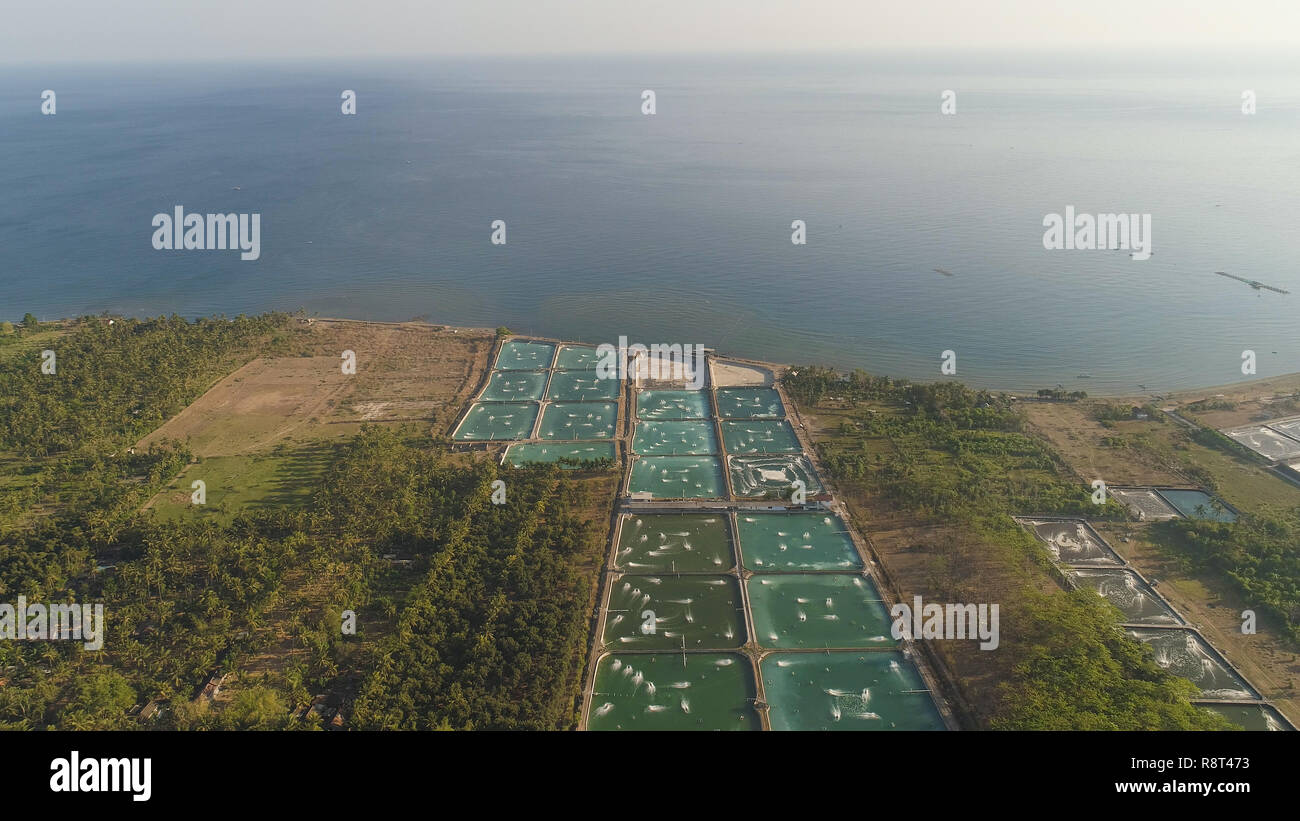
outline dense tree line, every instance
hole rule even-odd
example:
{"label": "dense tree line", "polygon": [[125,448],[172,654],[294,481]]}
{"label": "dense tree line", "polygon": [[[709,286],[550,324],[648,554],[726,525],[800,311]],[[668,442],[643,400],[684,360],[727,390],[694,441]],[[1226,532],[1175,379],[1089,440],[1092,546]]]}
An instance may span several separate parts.
{"label": "dense tree line", "polygon": [[[226,525],[206,517],[161,522],[139,507],[188,463],[191,456],[181,443],[164,443],[145,453],[128,454],[128,446],[254,354],[273,350],[286,332],[284,316],[248,320],[83,321],[57,342],[59,375],[41,382],[38,359],[21,353],[0,363],[0,382],[8,392],[0,406],[0,508],[14,515],[0,517],[0,602],[102,602],[106,624],[103,651],[88,651],[75,641],[0,641],[0,728],[289,728],[321,725],[297,717],[318,693],[359,690],[358,708],[343,704],[350,727],[563,727],[571,725],[585,648],[590,599],[603,545],[604,522],[592,524],[573,512],[587,503],[585,485],[557,467],[514,470],[453,459],[423,432],[370,427],[333,447],[330,467],[307,507],[249,511]],[[208,677],[239,670],[269,654],[289,663],[237,687],[232,701],[217,706],[195,696]],[[150,723],[138,722],[130,711],[154,699],[169,707]],[[490,504],[491,481],[507,482],[507,503]],[[358,613],[358,636],[342,633],[343,611]],[[397,626],[388,640],[365,642],[387,624]]]}
{"label": "dense tree line", "polygon": [[[909,513],[915,523],[935,525],[974,545],[981,558],[997,562],[1003,643],[996,658],[978,656],[970,668],[1000,680],[995,709],[986,719],[990,727],[1004,729],[1221,729],[1231,726],[1220,717],[1191,705],[1195,687],[1157,667],[1145,648],[1119,631],[1118,611],[1090,592],[1042,594],[1037,588],[1043,579],[1025,576],[1024,564],[1046,566],[1046,551],[1010,517],[1027,513],[1122,518],[1126,513],[1113,499],[1100,508],[1091,502],[1089,490],[1069,473],[1047,444],[1023,434],[1023,418],[1008,397],[969,389],[954,381],[920,386],[858,372],[845,376],[820,368],[800,368],[783,382],[791,396],[815,411],[817,402],[832,398],[850,403],[848,420],[816,446],[830,476]],[[989,593],[986,583],[960,556],[941,553],[931,570],[932,585],[956,594],[959,602]]]}
{"label": "dense tree line", "polygon": [[1170,520],[1153,526],[1159,540],[1170,548],[1169,554],[1177,556],[1188,570],[1211,570],[1227,580],[1240,592],[1251,608],[1262,610],[1274,617],[1293,640],[1300,641],[1300,510],[1247,513],[1233,523],[1198,520]]}

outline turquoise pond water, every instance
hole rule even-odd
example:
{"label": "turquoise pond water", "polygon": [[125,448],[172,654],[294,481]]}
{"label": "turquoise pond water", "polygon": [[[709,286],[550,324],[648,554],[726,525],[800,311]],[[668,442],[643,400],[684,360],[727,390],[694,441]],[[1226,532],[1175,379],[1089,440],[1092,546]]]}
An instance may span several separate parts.
{"label": "turquoise pond water", "polygon": [[771,388],[720,388],[715,392],[719,418],[782,418],[785,414],[783,404],[777,391]]}
{"label": "turquoise pond water", "polygon": [[613,400],[619,397],[624,383],[616,379],[599,378],[596,370],[556,370],[552,375],[546,392],[548,399],[555,401],[587,401],[603,399]]}
{"label": "turquoise pond water", "polygon": [[791,574],[787,575],[755,575],[746,582],[752,611],[756,639],[763,648],[795,649],[888,647],[898,643],[891,635],[892,621],[871,579],[854,574]]}
{"label": "turquoise pond water", "polygon": [[717,439],[713,421],[639,421],[636,426],[633,444],[634,452],[647,455],[702,455],[718,453]]}
{"label": "turquoise pond water", "polygon": [[547,372],[515,371],[493,371],[480,399],[486,401],[512,401],[541,399],[547,380]]}
{"label": "turquoise pond water", "polygon": [[1185,516],[1191,518],[1230,522],[1236,520],[1236,515],[1217,499],[1199,490],[1159,489],[1158,493],[1170,504]]}
{"label": "turquoise pond water", "polygon": [[595,369],[600,359],[595,348],[582,346],[562,345],[554,367],[561,369],[577,370],[582,369]]}
{"label": "turquoise pond water", "polygon": [[708,419],[712,416],[708,394],[703,391],[673,390],[644,390],[637,395],[637,415],[640,420]]}
{"label": "turquoise pond water", "polygon": [[862,564],[844,522],[834,514],[815,512],[778,513],[737,512],[737,524],[744,566],[756,572],[773,571],[846,570],[861,568]]}
{"label": "turquoise pond water", "polygon": [[944,725],[915,666],[898,651],[878,652],[776,653],[766,656],[760,664],[773,730],[943,730]]}
{"label": "turquoise pond water", "polygon": [[608,439],[613,437],[617,420],[617,404],[612,402],[592,402],[552,403],[546,405],[538,432],[538,438],[546,440],[581,440]]}
{"label": "turquoise pond water", "polygon": [[553,344],[512,340],[503,344],[494,367],[499,370],[534,370],[550,368],[556,347]]}
{"label": "turquoise pond water", "polygon": [[629,483],[630,493],[650,492],[653,498],[664,499],[723,498],[726,490],[720,460],[712,456],[644,456],[633,461]]}
{"label": "turquoise pond water", "polygon": [[[507,450],[507,461],[515,467],[533,463],[553,463],[562,460],[592,461],[601,459],[614,460],[616,456],[616,448],[614,442],[566,442],[556,442],[536,443],[528,442],[511,445]],[[579,467],[575,465],[565,467]]]}
{"label": "turquoise pond water", "polygon": [[455,440],[482,440],[497,441],[528,438],[531,434],[537,415],[539,406],[535,402],[515,403],[475,402],[454,435]]}
{"label": "turquoise pond water", "polygon": [[722,421],[721,426],[725,446],[728,454],[771,453],[795,453],[801,450],[796,436],[789,423],[783,420],[745,420],[743,421]]}

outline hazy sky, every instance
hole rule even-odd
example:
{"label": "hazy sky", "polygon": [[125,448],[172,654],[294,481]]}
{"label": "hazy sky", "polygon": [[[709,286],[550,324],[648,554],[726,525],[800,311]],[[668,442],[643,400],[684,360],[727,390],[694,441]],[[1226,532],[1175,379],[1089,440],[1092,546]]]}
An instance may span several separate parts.
{"label": "hazy sky", "polygon": [[1156,47],[1300,48],[1300,2],[1293,0],[829,0],[374,0],[7,0],[0,8],[0,62],[43,63],[90,60],[252,59],[475,54],[569,54],[619,52],[813,51],[894,48],[967,48]]}

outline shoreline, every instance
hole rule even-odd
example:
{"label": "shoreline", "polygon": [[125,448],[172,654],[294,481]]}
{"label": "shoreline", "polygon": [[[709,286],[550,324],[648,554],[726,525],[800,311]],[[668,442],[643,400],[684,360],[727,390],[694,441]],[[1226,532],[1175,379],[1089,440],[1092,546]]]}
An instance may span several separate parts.
{"label": "shoreline", "polygon": [[[1252,394],[1252,398],[1259,398],[1259,392],[1271,390],[1275,396],[1270,398],[1300,396],[1300,371],[1272,376],[1252,378],[1236,382],[1186,388],[1140,392],[1096,392],[1085,390],[1088,399],[1125,402],[1141,405],[1157,402],[1180,405],[1212,398],[1232,399],[1234,395]],[[496,334],[496,328],[487,326],[465,326],[419,319],[393,321],[331,316],[299,316],[293,313],[285,312],[299,322],[314,323],[348,324],[381,327],[421,327],[459,332]],[[888,376],[896,381],[922,384],[955,381],[973,389],[1005,394],[1027,401],[1058,401],[1038,399],[1037,391],[1049,386],[1013,388],[995,388],[958,378],[920,379],[881,373],[861,367],[866,372],[874,376]],[[795,363],[769,361],[708,347],[714,355],[732,361],[768,368],[778,377],[792,368],[819,364],[815,362]],[[510,336],[560,344],[593,345],[588,342],[512,330]],[[85,317],[68,317],[41,321],[42,325],[69,327],[84,318],[99,318],[92,314]],[[117,314],[104,314],[102,318],[148,319]],[[833,367],[839,373],[850,373],[853,369]]]}

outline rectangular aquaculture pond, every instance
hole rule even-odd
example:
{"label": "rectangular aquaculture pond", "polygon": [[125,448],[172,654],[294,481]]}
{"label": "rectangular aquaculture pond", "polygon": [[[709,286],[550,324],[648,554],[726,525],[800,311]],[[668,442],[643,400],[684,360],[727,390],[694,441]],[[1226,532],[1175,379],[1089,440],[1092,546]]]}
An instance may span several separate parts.
{"label": "rectangular aquaculture pond", "polygon": [[602,656],[597,666],[587,724],[588,730],[759,730],[761,724],[754,706],[756,688],[750,663],[745,657],[730,653],[665,653],[661,654],[614,654]]}
{"label": "rectangular aquaculture pond", "polygon": [[1264,426],[1256,425],[1222,430],[1223,434],[1270,460],[1281,460],[1300,456],[1300,442]]}
{"label": "rectangular aquaculture pond", "polygon": [[761,647],[782,649],[857,648],[889,646],[897,643],[891,634],[892,622],[876,588],[870,579],[856,574],[782,574],[752,576],[746,583],[757,641]]}
{"label": "rectangular aquaculture pond", "polygon": [[499,353],[494,367],[499,370],[538,370],[550,368],[555,349],[554,344],[538,342],[509,341],[504,343]]}
{"label": "rectangular aquaculture pond", "polygon": [[637,393],[637,419],[648,420],[708,419],[712,416],[707,392],[686,390],[647,390]]}
{"label": "rectangular aquaculture pond", "polygon": [[1157,493],[1184,516],[1188,518],[1229,522],[1236,520],[1236,514],[1218,499],[1199,490],[1160,488]]}
{"label": "rectangular aquaculture pond", "polygon": [[841,651],[825,653],[773,653],[762,659],[761,670],[772,730],[944,730],[945,726],[920,675],[910,660],[898,651],[872,652]]}
{"label": "rectangular aquaculture pond", "polygon": [[628,488],[630,493],[650,492],[655,499],[678,498],[721,498],[727,495],[720,460],[711,456],[644,456],[633,460]]}
{"label": "rectangular aquaculture pond", "polygon": [[540,400],[547,382],[547,371],[493,371],[480,399],[484,401],[503,401]]}
{"label": "rectangular aquaculture pond", "polygon": [[538,439],[575,440],[608,439],[613,437],[617,419],[617,402],[590,402],[586,403],[551,403],[546,405],[538,433]]}
{"label": "rectangular aquaculture pond", "polygon": [[1111,488],[1108,492],[1115,498],[1127,506],[1130,510],[1139,520],[1150,521],[1178,518],[1180,513],[1152,489],[1142,488]]}
{"label": "rectangular aquaculture pond", "polygon": [[802,450],[791,426],[784,420],[771,421],[757,420],[721,421],[724,445],[728,453],[738,454],[755,453],[796,453]]}
{"label": "rectangular aquaculture pond", "polygon": [[619,397],[623,383],[615,378],[599,378],[594,370],[553,371],[546,393],[547,398],[554,401],[568,401],[615,400]]}
{"label": "rectangular aquaculture pond", "polygon": [[555,363],[555,367],[560,369],[581,370],[595,369],[600,361],[600,357],[594,347],[567,345],[562,345]]}
{"label": "rectangular aquaculture pond", "polygon": [[507,461],[517,468],[528,464],[564,462],[564,467],[581,467],[583,463],[616,459],[616,450],[613,442],[548,442],[546,443],[521,443],[510,446],[507,450]]}
{"label": "rectangular aquaculture pond", "polygon": [[824,490],[809,459],[801,454],[780,455],[729,456],[728,460],[734,496],[754,498],[771,495],[789,500],[795,488],[794,481],[802,482],[802,488],[806,495],[816,494]]}
{"label": "rectangular aquaculture pond", "polygon": [[739,647],[745,642],[745,629],[738,582],[733,576],[719,575],[713,576],[660,574],[656,575],[623,575],[613,580],[603,630],[604,643],[618,650],[666,650],[727,649]]}
{"label": "rectangular aquaculture pond", "polygon": [[814,512],[766,513],[741,511],[736,514],[741,554],[745,568],[756,572],[830,570],[850,570],[862,568],[862,563],[845,523],[836,515]]}
{"label": "rectangular aquaculture pond", "polygon": [[1122,612],[1125,624],[1176,625],[1182,622],[1163,600],[1134,572],[1120,568],[1081,568],[1067,571],[1066,575],[1079,587],[1093,590]]}
{"label": "rectangular aquaculture pond", "polygon": [[711,513],[627,515],[622,518],[615,562],[617,567],[638,572],[659,571],[667,572],[724,571],[735,565],[726,513],[721,512]]}
{"label": "rectangular aquaculture pond", "polygon": [[1122,563],[1118,556],[1091,527],[1081,520],[1026,520],[1036,535],[1045,542],[1050,552],[1062,563],[1080,565],[1118,565]]}
{"label": "rectangular aquaculture pond", "polygon": [[718,453],[716,435],[713,421],[639,421],[636,426],[633,443],[633,451],[640,454],[653,455],[704,455]]}
{"label": "rectangular aquaculture pond", "polygon": [[491,441],[522,439],[530,437],[538,412],[538,404],[530,402],[503,403],[487,402],[476,402],[471,407],[455,433],[454,439],[474,441],[486,440]]}
{"label": "rectangular aquaculture pond", "polygon": [[1259,704],[1200,704],[1200,708],[1219,714],[1243,729],[1249,731],[1292,731],[1289,723],[1271,706]]}
{"label": "rectangular aquaculture pond", "polygon": [[1201,697],[1223,699],[1255,699],[1259,695],[1225,664],[1219,654],[1190,629],[1130,628],[1126,632],[1153,650],[1155,663],[1170,673],[1190,680],[1201,689]]}
{"label": "rectangular aquaculture pond", "polygon": [[784,418],[785,411],[779,394],[774,388],[719,388],[716,392],[717,414],[719,418]]}

